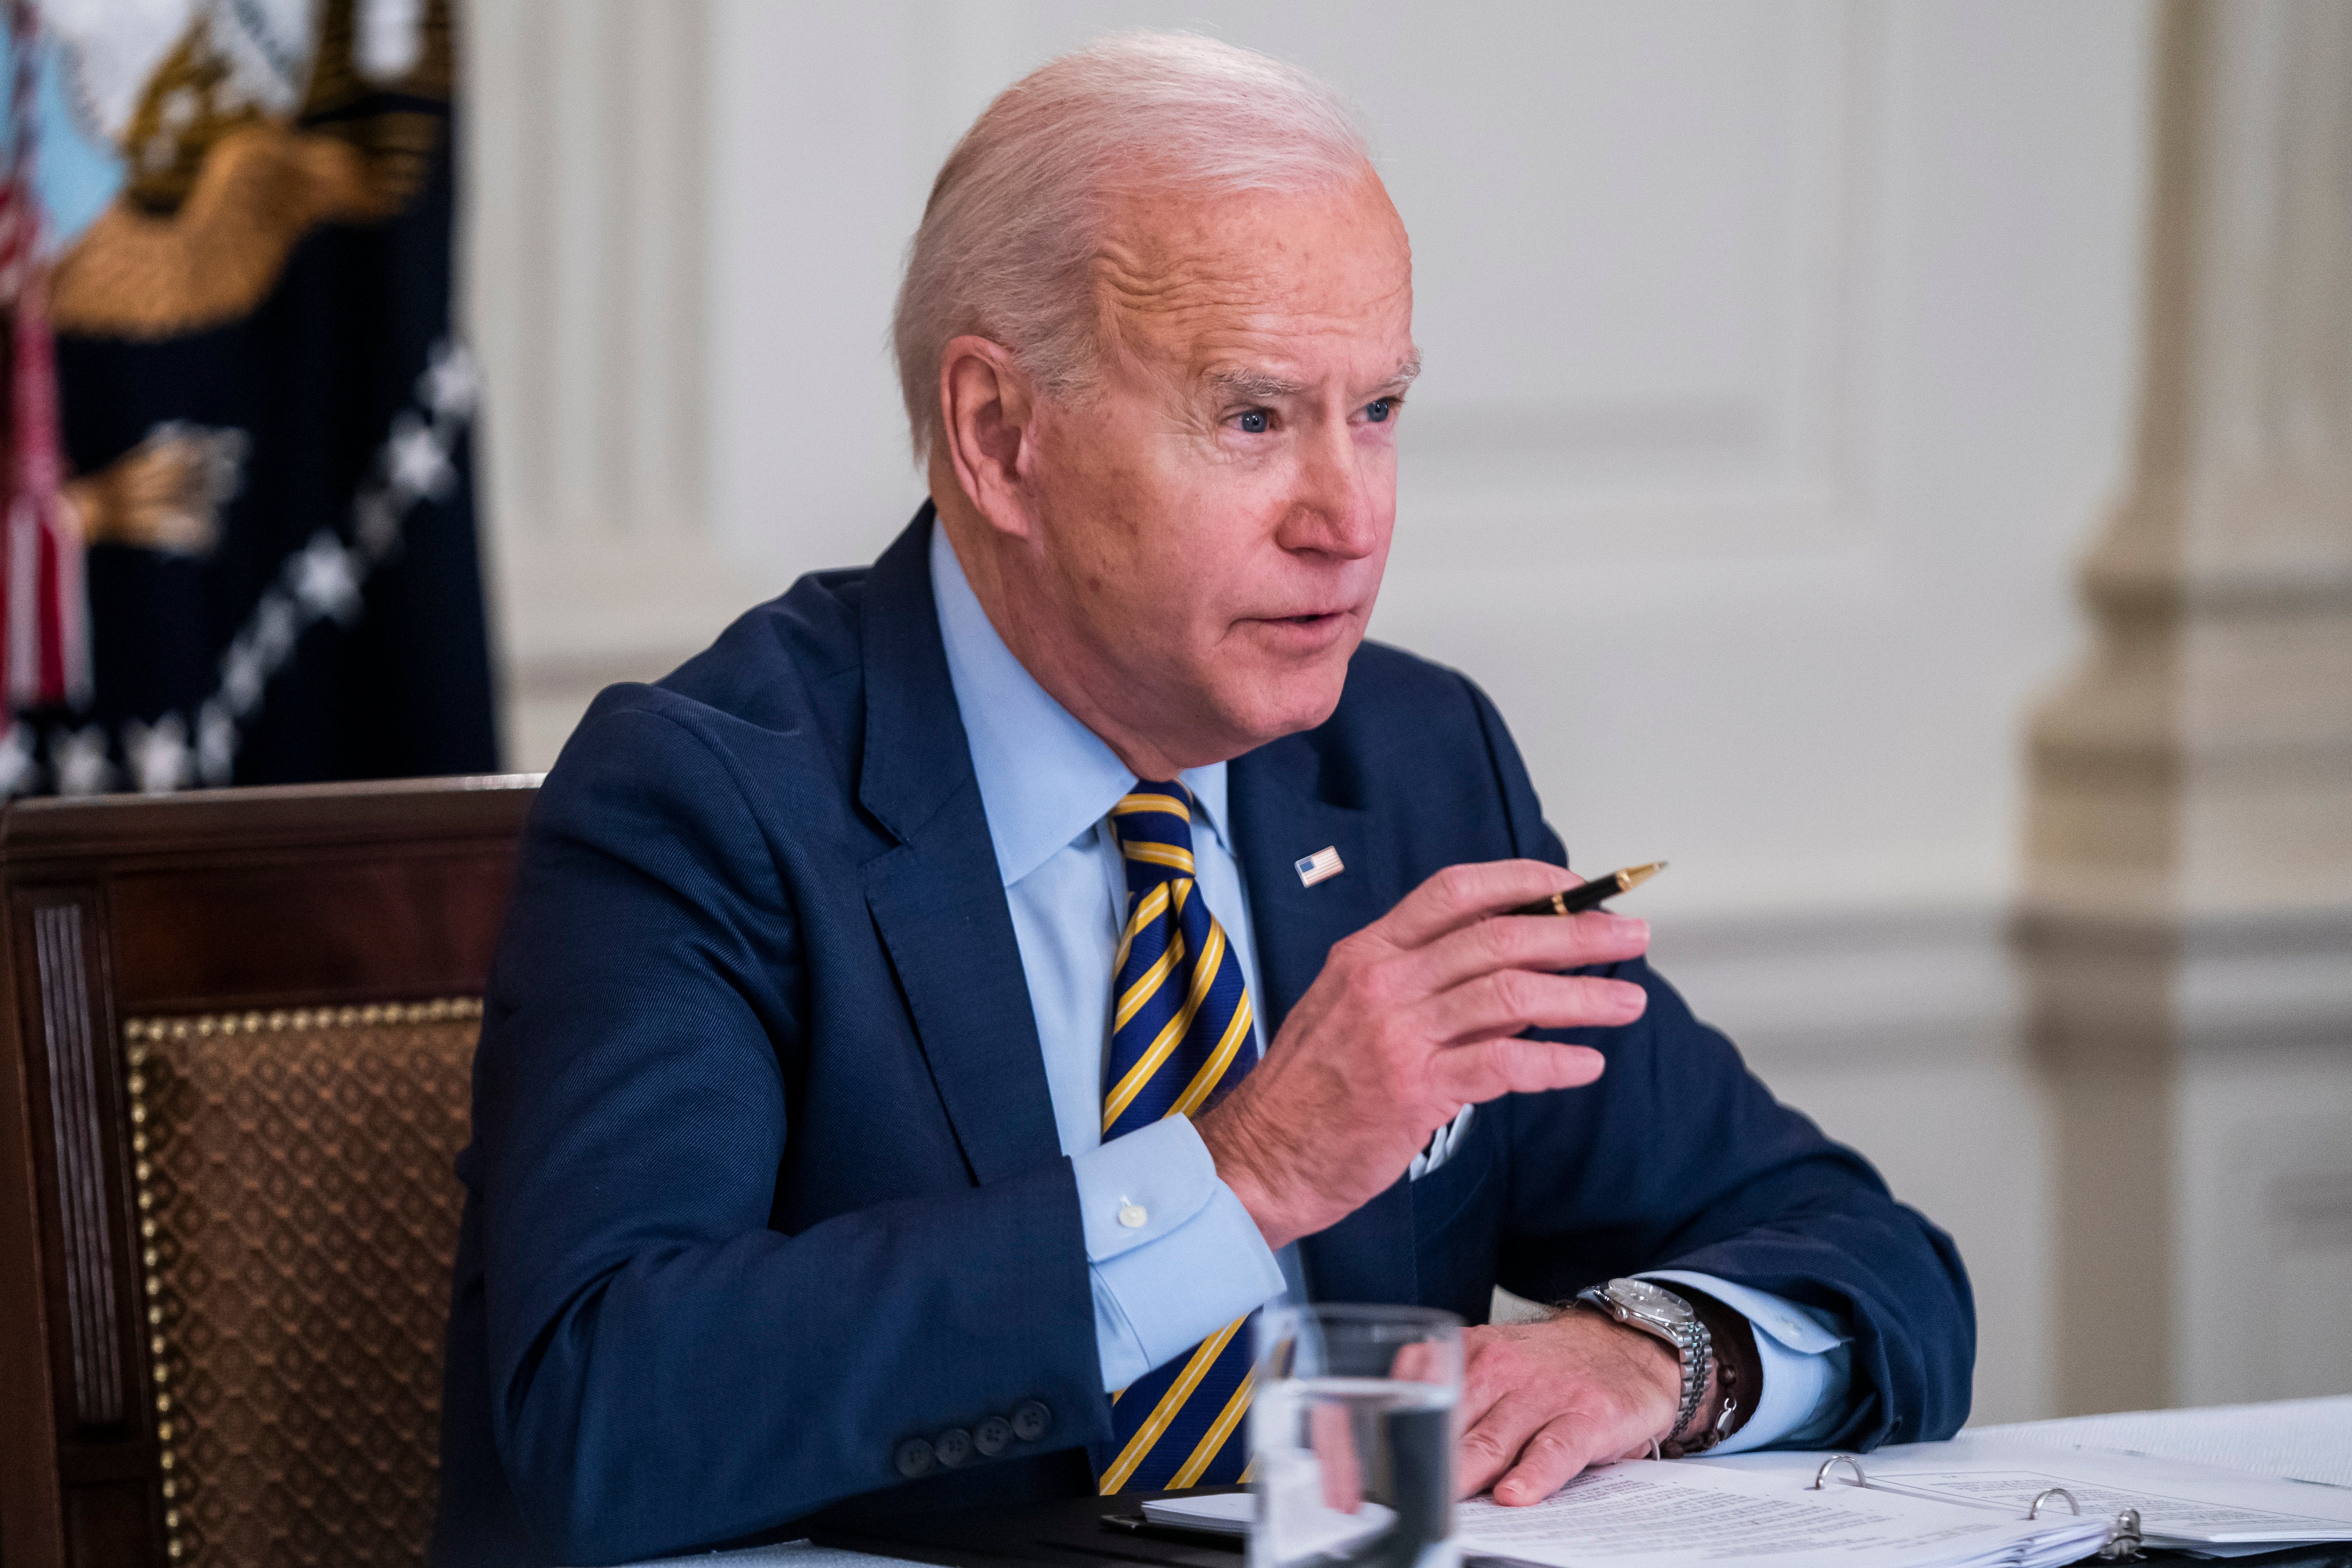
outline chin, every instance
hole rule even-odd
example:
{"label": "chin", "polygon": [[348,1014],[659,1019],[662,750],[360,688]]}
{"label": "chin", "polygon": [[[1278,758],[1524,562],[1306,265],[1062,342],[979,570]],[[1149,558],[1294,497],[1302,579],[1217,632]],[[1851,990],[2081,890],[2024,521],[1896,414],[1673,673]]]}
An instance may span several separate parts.
{"label": "chin", "polygon": [[1328,668],[1318,667],[1311,671],[1290,670],[1270,675],[1242,700],[1227,707],[1236,721],[1234,728],[1248,738],[1247,750],[1286,736],[1314,729],[1327,721],[1337,708],[1344,689],[1348,663],[1342,658]]}

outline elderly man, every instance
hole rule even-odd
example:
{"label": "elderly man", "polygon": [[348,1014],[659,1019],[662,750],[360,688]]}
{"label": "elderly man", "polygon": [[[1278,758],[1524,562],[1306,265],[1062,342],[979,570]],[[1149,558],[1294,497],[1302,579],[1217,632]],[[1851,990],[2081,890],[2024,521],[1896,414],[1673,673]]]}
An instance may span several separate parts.
{"label": "elderly man", "polygon": [[1470,1331],[1459,1453],[1461,1487],[1531,1503],[1591,1464],[1633,1452],[1945,1436],[1965,1417],[1974,1332],[1966,1279],[1948,1240],[1764,1088],[1644,963],[1641,921],[1507,912],[1575,884],[1499,715],[1465,678],[1363,639],[1390,542],[1402,406],[1416,369],[1407,235],[1339,103],[1293,69],[1202,39],[1133,36],[1053,62],[996,100],[942,168],[909,258],[895,342],[931,501],[872,568],[811,575],[659,685],[606,691],[570,741],[534,815],[484,1025],[448,1361],[441,1556],[446,1562],[600,1562],[791,1531],[822,1512],[1230,1481],[1243,1463],[1249,1313],[1276,1297],[1433,1303],[1483,1322],[1496,1285],[1567,1308],[1543,1322]]}

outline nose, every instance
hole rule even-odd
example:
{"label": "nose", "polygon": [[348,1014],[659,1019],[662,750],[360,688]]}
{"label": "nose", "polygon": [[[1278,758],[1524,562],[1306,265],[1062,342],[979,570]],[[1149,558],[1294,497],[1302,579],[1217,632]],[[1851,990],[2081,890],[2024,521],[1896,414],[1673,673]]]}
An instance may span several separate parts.
{"label": "nose", "polygon": [[1381,503],[1382,486],[1393,484],[1388,469],[1358,446],[1349,420],[1332,420],[1302,447],[1298,483],[1282,542],[1286,549],[1321,552],[1347,560],[1361,559],[1377,550],[1384,512]]}

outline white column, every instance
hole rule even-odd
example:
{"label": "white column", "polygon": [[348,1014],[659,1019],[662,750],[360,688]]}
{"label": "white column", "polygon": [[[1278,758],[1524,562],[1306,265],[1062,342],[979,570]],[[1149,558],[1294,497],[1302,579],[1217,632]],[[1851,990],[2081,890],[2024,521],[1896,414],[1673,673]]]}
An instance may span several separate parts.
{"label": "white column", "polygon": [[507,746],[513,765],[545,767],[586,700],[606,682],[658,677],[771,589],[750,581],[715,548],[704,483],[708,468],[706,285],[709,225],[706,205],[710,76],[708,0],[470,0],[466,58],[463,279],[468,321],[488,380],[480,487],[496,634],[504,654]]}
{"label": "white column", "polygon": [[2028,901],[2020,938],[2033,984],[2039,1046],[2058,1110],[2058,1383],[2064,1409],[2089,1410],[2352,1390],[2352,8],[2336,0],[2167,0],[2158,81],[2140,420],[2133,481],[2082,574],[2096,647],[2032,723]]}

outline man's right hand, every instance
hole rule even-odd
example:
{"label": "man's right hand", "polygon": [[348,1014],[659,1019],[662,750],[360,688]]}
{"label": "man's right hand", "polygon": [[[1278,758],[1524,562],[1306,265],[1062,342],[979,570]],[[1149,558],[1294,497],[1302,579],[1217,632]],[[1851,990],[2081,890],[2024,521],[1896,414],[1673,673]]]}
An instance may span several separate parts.
{"label": "man's right hand", "polygon": [[1631,959],[1647,950],[1647,923],[1599,911],[1565,918],[1502,913],[1579,884],[1580,878],[1545,861],[1517,860],[1453,866],[1426,880],[1383,918],[1338,943],[1259,1063],[1225,1098],[1194,1120],[1219,1171],[1274,1248],[1329,1226],[1393,1184],[1433,1133],[1470,1102],[1590,1084],[1602,1073],[1603,1058],[1589,1047],[1516,1037],[1530,1027],[1616,1026],[1633,1021],[1644,1011],[1646,994],[1633,984],[1556,972]]}

